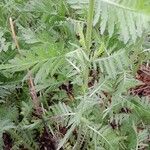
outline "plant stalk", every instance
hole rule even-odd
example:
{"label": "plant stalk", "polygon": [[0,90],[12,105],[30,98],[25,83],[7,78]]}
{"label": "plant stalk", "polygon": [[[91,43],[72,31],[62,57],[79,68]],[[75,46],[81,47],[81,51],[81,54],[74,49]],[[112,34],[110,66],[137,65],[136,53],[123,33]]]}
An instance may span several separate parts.
{"label": "plant stalk", "polygon": [[86,39],[86,44],[87,50],[89,53],[91,44],[92,36],[92,28],[93,22],[94,10],[95,0],[89,0],[89,7],[87,20],[87,24]]}
{"label": "plant stalk", "polygon": [[[33,80],[31,74],[29,70],[27,70],[29,77],[28,84],[30,92],[31,97],[33,102],[33,105],[36,111],[36,114],[39,116],[41,116],[42,112],[41,110],[39,101],[37,95],[34,85],[34,81]],[[14,41],[19,54],[21,56],[19,43],[17,39],[16,34],[14,27],[14,24],[12,19],[10,16],[9,21],[12,34],[12,37]]]}
{"label": "plant stalk", "polygon": [[[90,50],[92,38],[92,34],[93,22],[94,10],[95,0],[89,0],[89,6],[87,19],[87,23],[86,38],[86,49],[89,56],[90,54]],[[89,75],[89,66],[86,66],[84,72],[84,79],[83,83],[84,81],[83,90],[85,94],[87,89],[88,89]]]}

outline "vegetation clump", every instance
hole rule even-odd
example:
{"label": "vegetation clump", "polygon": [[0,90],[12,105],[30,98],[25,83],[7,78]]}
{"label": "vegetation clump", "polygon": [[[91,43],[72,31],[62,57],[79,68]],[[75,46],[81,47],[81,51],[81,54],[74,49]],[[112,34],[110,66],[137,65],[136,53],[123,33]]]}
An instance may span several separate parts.
{"label": "vegetation clump", "polygon": [[83,0],[1,0],[0,3],[0,149],[9,150],[113,150],[150,150],[150,56],[150,4],[149,0]]}

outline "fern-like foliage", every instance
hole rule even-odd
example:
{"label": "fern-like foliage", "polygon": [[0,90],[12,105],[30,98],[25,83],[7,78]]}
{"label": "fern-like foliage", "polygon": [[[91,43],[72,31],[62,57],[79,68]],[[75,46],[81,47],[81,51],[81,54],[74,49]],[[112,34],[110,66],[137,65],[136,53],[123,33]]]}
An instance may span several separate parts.
{"label": "fern-like foliage", "polygon": [[12,124],[14,123],[9,120],[0,120],[1,127],[0,125],[1,128],[0,133],[0,148],[2,149],[3,144],[3,140],[2,137],[3,133],[10,130],[11,129],[15,128],[14,124]]}
{"label": "fern-like foliage", "polygon": [[114,77],[121,72],[125,70],[126,70],[126,69],[129,65],[129,60],[127,55],[125,51],[126,50],[121,50],[116,53],[104,58],[102,58],[95,60],[94,61],[93,65],[95,70],[97,70],[97,67],[99,67],[102,72],[108,74],[110,78],[111,76],[112,78]]}
{"label": "fern-like foliage", "polygon": [[0,107],[0,125],[1,129],[0,130],[0,148],[2,149],[4,143],[3,142],[3,133],[11,131],[11,130],[16,128],[15,123],[13,123],[17,120],[18,112],[17,108],[13,106],[9,107],[6,107],[6,105],[4,105]]}
{"label": "fern-like foliage", "polygon": [[[149,71],[146,72],[146,77],[140,76],[138,69],[142,63],[147,67],[149,66],[149,24],[150,4],[148,0],[66,0],[4,0],[0,2],[0,145],[0,149],[8,144],[2,138],[3,133],[9,133],[12,142],[11,149],[16,150],[23,148],[31,150],[48,149],[54,147],[53,149],[78,150],[135,150],[150,149],[149,140],[150,130],[149,126],[150,108],[149,96],[142,96],[133,95],[132,89],[142,84],[149,85]],[[31,87],[27,83],[29,75],[32,77],[35,89],[34,93],[40,104],[39,105],[41,112],[40,116],[35,113]],[[15,32],[11,31],[8,22],[10,16],[13,20]],[[14,38],[15,33],[20,48],[16,49]],[[142,82],[138,80],[142,78]]]}
{"label": "fern-like foliage", "polygon": [[10,42],[6,42],[6,39],[4,38],[4,34],[3,30],[0,29],[0,52],[3,51],[5,51],[6,52],[9,48],[11,45],[11,43]]}
{"label": "fern-like foliage", "polygon": [[[145,29],[148,28],[149,19],[150,18],[141,11],[145,10],[143,8],[147,7],[147,11],[148,9],[149,8],[145,5],[149,2],[148,1],[142,2],[144,3],[137,1],[139,0],[129,1],[121,1],[101,0],[97,0],[95,3],[95,16],[93,24],[94,25],[98,24],[99,27],[100,25],[100,34],[104,34],[104,33],[106,30],[111,38],[114,33],[116,29],[118,29],[120,36],[121,39],[126,43],[130,40],[133,42],[135,42],[138,37],[141,37]],[[88,0],[82,1],[83,2],[76,0],[68,0],[68,3],[75,9],[81,9],[81,10],[87,6],[84,5],[88,5]],[[100,24],[99,22],[100,20]]]}
{"label": "fern-like foliage", "polygon": [[[27,69],[31,69],[31,72],[34,73],[36,72],[35,81],[35,83],[39,82],[41,79],[42,76],[44,80],[49,74],[52,76],[53,76],[60,65],[62,65],[62,58],[64,57],[54,57],[58,54],[55,53],[55,49],[50,49],[53,51],[43,51],[45,50],[40,51],[34,50],[36,51],[26,52],[23,57],[21,57],[15,58],[9,61],[11,63],[6,65],[1,65],[1,70],[6,70],[6,69],[11,71],[12,72],[25,71]],[[43,76],[44,75],[46,76]]]}

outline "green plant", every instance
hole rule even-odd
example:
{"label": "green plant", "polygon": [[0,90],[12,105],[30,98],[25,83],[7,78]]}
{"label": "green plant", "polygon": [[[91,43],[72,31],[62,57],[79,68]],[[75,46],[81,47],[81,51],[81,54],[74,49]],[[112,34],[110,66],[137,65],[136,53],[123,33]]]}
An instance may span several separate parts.
{"label": "green plant", "polygon": [[[116,0],[66,0],[59,1],[57,0],[5,0],[0,3],[0,27],[0,101],[1,105],[0,110],[0,144],[3,149],[6,145],[5,140],[2,135],[7,132],[12,140],[12,149],[17,150],[23,148],[31,150],[48,148],[57,149],[73,150],[84,149],[92,150],[96,149],[105,150],[136,150],[149,149],[150,123],[149,119],[150,115],[149,109],[150,105],[149,99],[150,95],[140,95],[131,91],[143,83],[135,76],[140,66],[145,65],[149,70],[149,46],[150,6],[148,0],[124,0],[120,1]],[[13,107],[8,111],[6,111],[9,106]],[[38,101],[38,109],[35,101]],[[150,73],[147,73],[148,78]]]}

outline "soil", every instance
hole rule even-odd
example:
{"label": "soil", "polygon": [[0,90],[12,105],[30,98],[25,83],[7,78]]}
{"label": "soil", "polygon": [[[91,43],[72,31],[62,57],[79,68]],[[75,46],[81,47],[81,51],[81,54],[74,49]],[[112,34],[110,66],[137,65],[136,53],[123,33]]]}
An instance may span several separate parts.
{"label": "soil", "polygon": [[150,66],[142,65],[137,72],[136,79],[139,79],[137,80],[141,81],[141,85],[138,86],[131,90],[132,94],[137,95],[141,97],[145,96],[150,97]]}
{"label": "soil", "polygon": [[13,142],[12,144],[12,141],[11,136],[7,133],[3,133],[3,141],[4,143],[3,150],[11,150]]}
{"label": "soil", "polygon": [[49,130],[48,132],[45,128],[42,134],[39,138],[39,140],[40,150],[56,150],[56,145],[55,147],[56,143],[53,137],[49,132]]}

